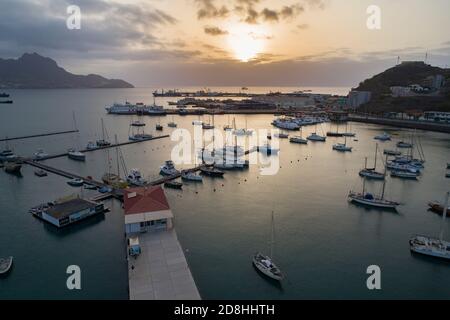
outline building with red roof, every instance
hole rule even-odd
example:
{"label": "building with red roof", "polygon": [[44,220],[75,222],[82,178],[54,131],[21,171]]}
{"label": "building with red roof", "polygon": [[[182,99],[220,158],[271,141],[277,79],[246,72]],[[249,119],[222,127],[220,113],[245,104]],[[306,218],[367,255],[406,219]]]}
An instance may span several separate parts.
{"label": "building with red roof", "polygon": [[124,204],[125,218],[126,234],[133,234],[151,231],[154,230],[167,230],[173,228],[173,215],[163,189],[159,186],[155,187],[147,187],[126,189],[124,196]]}

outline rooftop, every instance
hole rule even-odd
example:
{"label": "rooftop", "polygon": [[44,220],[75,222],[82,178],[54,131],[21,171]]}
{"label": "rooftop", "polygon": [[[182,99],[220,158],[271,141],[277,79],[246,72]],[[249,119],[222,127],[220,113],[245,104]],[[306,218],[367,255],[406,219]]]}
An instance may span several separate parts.
{"label": "rooftop", "polygon": [[74,213],[89,209],[97,206],[98,204],[90,201],[79,198],[75,198],[61,203],[56,204],[48,209],[46,212],[48,214],[54,218],[59,219],[66,217]]}
{"label": "rooftop", "polygon": [[130,215],[165,211],[170,209],[167,199],[163,190],[160,186],[153,187],[133,188],[125,190],[124,199],[124,207],[125,215]]}

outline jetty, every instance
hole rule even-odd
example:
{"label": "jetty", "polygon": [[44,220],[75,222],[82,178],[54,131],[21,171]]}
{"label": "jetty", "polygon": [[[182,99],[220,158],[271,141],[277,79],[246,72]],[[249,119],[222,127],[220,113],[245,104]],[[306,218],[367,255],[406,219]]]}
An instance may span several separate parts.
{"label": "jetty", "polygon": [[20,140],[33,138],[49,136],[60,135],[72,133],[77,133],[80,131],[78,130],[69,130],[67,131],[62,131],[45,133],[30,135],[15,137],[10,138],[8,137],[0,139],[0,142],[3,142],[15,140]]}

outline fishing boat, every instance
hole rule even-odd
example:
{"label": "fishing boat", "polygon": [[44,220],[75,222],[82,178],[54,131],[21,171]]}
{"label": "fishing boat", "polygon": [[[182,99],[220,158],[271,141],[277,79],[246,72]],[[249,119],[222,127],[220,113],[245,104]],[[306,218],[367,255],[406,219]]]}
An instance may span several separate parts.
{"label": "fishing boat", "polygon": [[[397,202],[385,199],[386,179],[383,179],[382,191],[380,196],[375,196],[370,193],[366,193],[365,186],[366,180],[364,176],[363,181],[362,193],[350,191],[347,199],[351,202],[366,206],[384,209],[391,209],[396,210],[397,206],[400,204]],[[385,167],[384,176],[386,176],[386,165]]]}
{"label": "fishing boat", "polygon": [[374,138],[375,140],[384,141],[389,141],[391,140],[391,136],[385,132],[383,134],[375,136]]}
{"label": "fishing boat", "polygon": [[106,147],[111,145],[111,144],[107,139],[108,134],[107,133],[104,123],[103,118],[101,119],[102,135],[102,139],[96,141],[96,145],[99,147]]}
{"label": "fishing boat", "polygon": [[10,257],[4,258],[0,258],[0,275],[1,275],[5,274],[9,272],[12,266],[13,262],[13,258],[11,255]]}
{"label": "fishing boat", "polygon": [[391,173],[391,177],[395,177],[404,179],[417,180],[417,179],[420,175],[420,174],[416,172],[412,172],[396,170],[392,170]]}
{"label": "fishing boat", "polygon": [[396,145],[398,148],[409,149],[413,147],[413,144],[411,143],[409,143],[402,141],[398,142]]}
{"label": "fishing boat", "polygon": [[131,170],[127,177],[127,182],[132,185],[137,186],[143,186],[147,184],[147,181],[143,178],[141,172],[138,170],[140,169],[131,169]]}
{"label": "fishing boat", "polygon": [[345,136],[345,141],[342,145],[342,143],[338,143],[334,145],[333,145],[332,149],[341,152],[352,152],[353,148],[354,147],[351,147],[347,146],[347,139]]}
{"label": "fishing boat", "polygon": [[442,215],[441,231],[440,232],[439,238],[435,238],[427,236],[417,235],[411,238],[409,242],[411,251],[420,254],[443,259],[450,260],[450,242],[444,241],[445,225],[448,209],[450,192],[446,192],[445,206],[443,206]]}
{"label": "fishing boat", "polygon": [[7,147],[7,148],[1,151],[0,154],[0,161],[12,161],[16,159],[17,157],[13,152],[12,150]]}
{"label": "fishing boat", "polygon": [[203,181],[203,177],[192,172],[189,172],[183,171],[181,175],[182,180],[188,181],[201,182]]}
{"label": "fishing boat", "polygon": [[86,159],[86,155],[83,153],[72,148],[68,150],[68,158],[77,161],[85,161]]}
{"label": "fishing boat", "polygon": [[161,124],[156,124],[156,130],[159,131],[163,131],[164,128],[163,127]]}
{"label": "fishing boat", "polygon": [[35,153],[34,154],[34,159],[37,160],[41,160],[46,158],[49,157],[49,154],[46,153],[42,150],[44,149],[40,149]]}
{"label": "fishing boat", "polygon": [[223,177],[225,173],[225,172],[222,171],[214,167],[203,167],[200,169],[201,173],[201,174],[212,177]]}
{"label": "fishing boat", "polygon": [[97,144],[93,143],[95,142],[89,141],[86,147],[87,150],[94,150],[98,148]]}
{"label": "fishing boat", "polygon": [[365,164],[364,169],[362,169],[359,173],[360,176],[363,177],[370,179],[379,180],[384,180],[385,178],[385,174],[376,171],[377,165],[378,145],[379,144],[376,144],[375,153],[374,163],[374,167],[372,168],[368,168],[367,165],[367,156],[365,159]]}
{"label": "fishing boat", "polygon": [[38,170],[34,171],[34,174],[38,177],[44,177],[48,175],[46,171],[42,170]]}
{"label": "fishing boat", "polygon": [[11,174],[19,174],[21,170],[22,166],[21,164],[14,162],[7,162],[5,163],[4,164],[4,171]]}
{"label": "fishing boat", "polygon": [[9,98],[10,96],[10,94],[4,93],[0,93],[0,98]]}
{"label": "fishing boat", "polygon": [[401,152],[396,150],[384,149],[384,152],[382,152],[386,155],[393,156],[400,156],[402,153]]}
{"label": "fishing boat", "polygon": [[450,169],[450,163],[447,163],[447,169]]}
{"label": "fishing boat", "polygon": [[73,178],[75,179],[72,179],[68,181],[67,180],[67,184],[73,187],[80,187],[84,185],[84,181],[82,179],[78,178]]}
{"label": "fishing boat", "polygon": [[[441,203],[437,201],[433,201],[428,203],[429,209],[433,212],[437,213],[441,215],[444,211],[444,205]],[[447,209],[447,215],[450,216],[450,206],[448,206]]]}
{"label": "fishing boat", "polygon": [[168,181],[164,183],[164,185],[166,188],[177,189],[182,189],[183,185],[182,183],[175,181]]}
{"label": "fishing boat", "polygon": [[174,175],[181,173],[176,169],[174,164],[173,161],[169,160],[167,162],[166,160],[164,165],[160,167],[160,173],[163,175],[171,176]]}
{"label": "fishing boat", "polygon": [[283,280],[284,276],[280,269],[277,266],[272,259],[274,255],[273,254],[273,250],[275,234],[274,229],[274,214],[272,211],[271,230],[270,255],[268,256],[258,252],[253,257],[253,264],[257,269],[259,271],[264,275],[272,279],[279,281]]}

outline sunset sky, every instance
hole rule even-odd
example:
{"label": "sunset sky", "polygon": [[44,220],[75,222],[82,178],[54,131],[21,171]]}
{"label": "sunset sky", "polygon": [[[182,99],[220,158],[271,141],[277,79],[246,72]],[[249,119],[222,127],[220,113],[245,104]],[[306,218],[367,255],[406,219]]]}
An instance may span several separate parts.
{"label": "sunset sky", "polygon": [[[0,15],[0,57],[15,58],[26,52],[36,52],[56,59],[60,65],[74,73],[98,73],[108,77],[122,78],[138,86],[199,85],[205,86],[225,85],[352,86],[367,77],[395,64],[398,56],[403,60],[423,60],[428,51],[430,64],[444,67],[450,64],[450,0],[277,0],[116,0],[3,0]],[[381,30],[370,30],[366,27],[367,7],[372,4],[380,7],[382,11]],[[76,4],[81,8],[81,30],[66,29],[67,5]]]}

